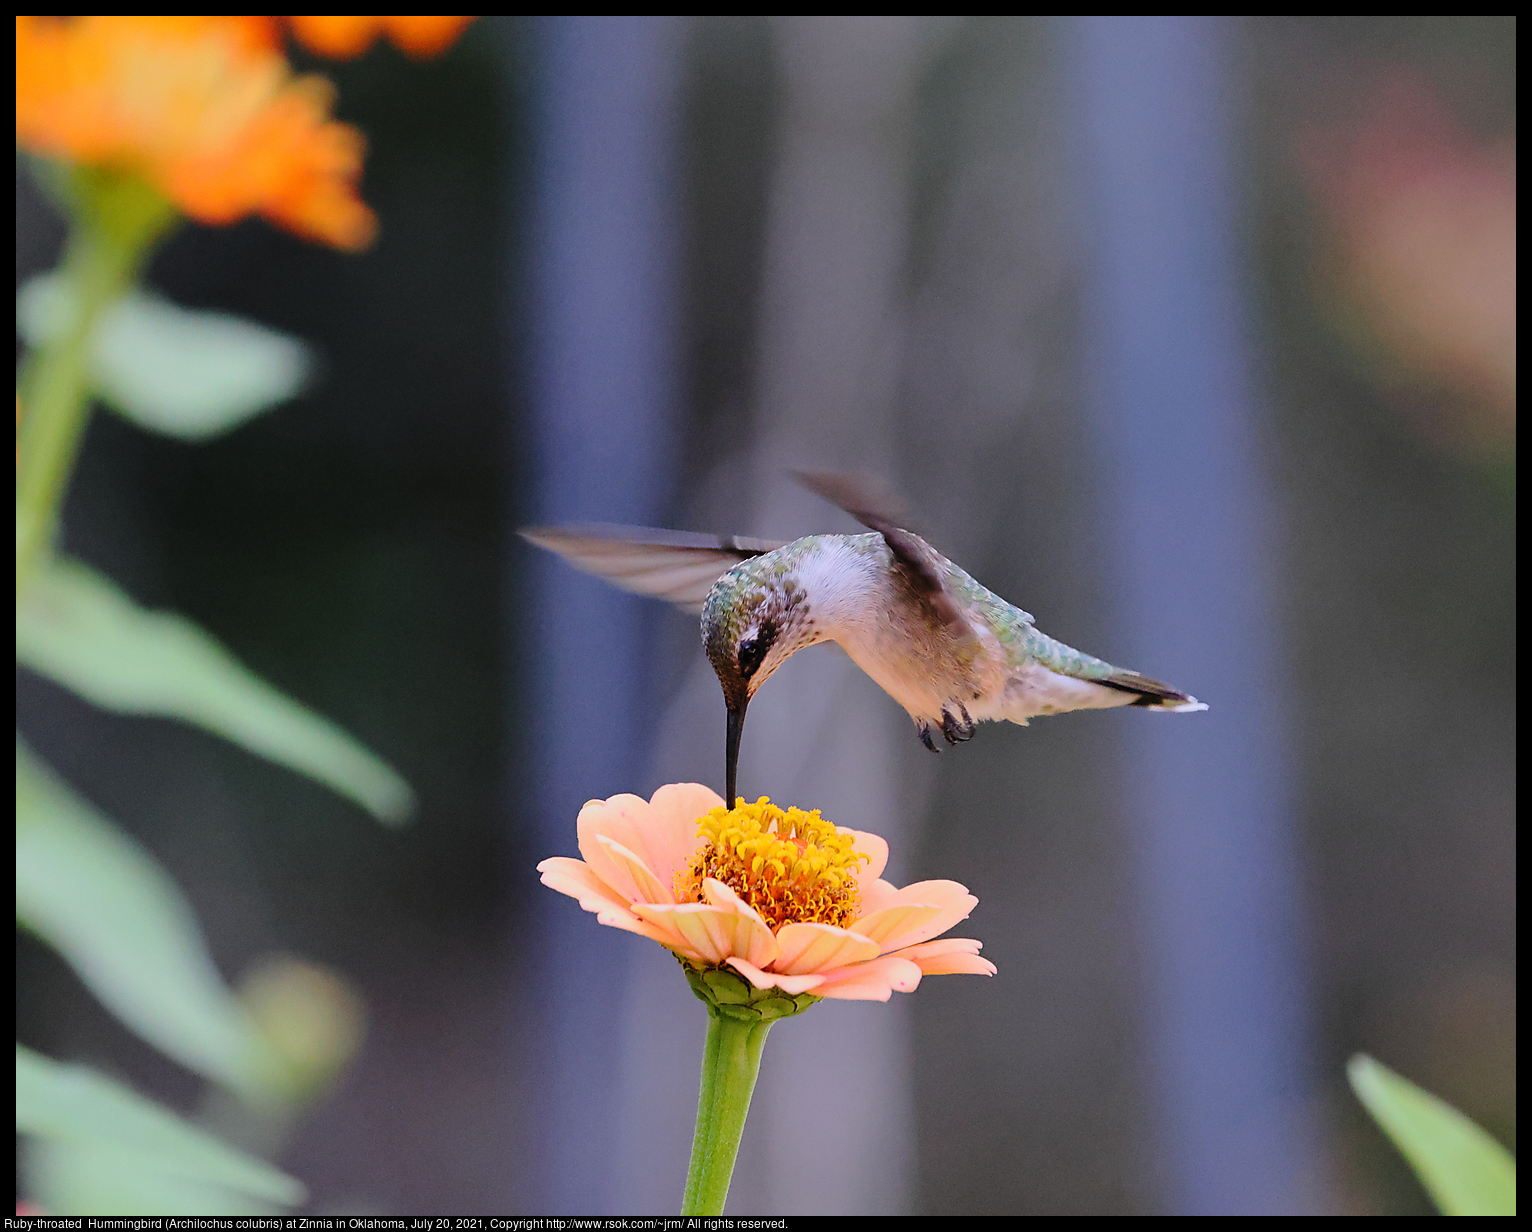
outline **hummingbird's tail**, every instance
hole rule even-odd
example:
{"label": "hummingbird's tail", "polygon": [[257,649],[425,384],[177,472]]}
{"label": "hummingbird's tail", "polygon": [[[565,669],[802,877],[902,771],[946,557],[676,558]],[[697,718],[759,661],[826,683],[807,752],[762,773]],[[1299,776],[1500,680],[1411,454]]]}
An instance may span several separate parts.
{"label": "hummingbird's tail", "polygon": [[1095,683],[1124,692],[1139,695],[1128,704],[1160,712],[1181,713],[1208,710],[1207,704],[1199,702],[1195,697],[1176,690],[1167,685],[1130,671],[1118,671],[1107,677],[1094,679]]}

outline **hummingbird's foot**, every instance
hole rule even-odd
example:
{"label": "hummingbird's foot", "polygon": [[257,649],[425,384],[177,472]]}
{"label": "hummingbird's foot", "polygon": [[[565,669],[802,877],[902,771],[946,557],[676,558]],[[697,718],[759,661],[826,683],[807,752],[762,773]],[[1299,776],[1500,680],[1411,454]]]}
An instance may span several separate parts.
{"label": "hummingbird's foot", "polygon": [[917,724],[919,734],[922,741],[927,748],[934,753],[940,753],[938,746],[934,742],[931,735],[931,726],[927,723],[922,721]]}
{"label": "hummingbird's foot", "polygon": [[946,706],[942,710],[942,732],[949,745],[969,740],[973,735],[977,725],[963,704],[958,702],[957,707],[962,716],[960,721]]}

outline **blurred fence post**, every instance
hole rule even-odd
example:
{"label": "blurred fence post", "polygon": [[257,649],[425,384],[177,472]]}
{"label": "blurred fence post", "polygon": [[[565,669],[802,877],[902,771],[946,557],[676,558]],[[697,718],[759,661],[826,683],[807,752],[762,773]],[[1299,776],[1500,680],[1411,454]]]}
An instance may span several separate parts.
{"label": "blurred fence post", "polygon": [[[892,475],[899,371],[907,318],[902,275],[907,257],[910,114],[922,47],[920,23],[906,17],[784,17],[772,19],[773,48],[782,77],[763,259],[756,384],[750,437],[718,465],[728,499],[712,528],[787,539],[817,531],[859,529],[853,521],[793,482],[789,467],[868,469]],[[894,1214],[906,1211],[915,1183],[908,999],[897,995],[891,1005],[829,1001],[773,1029],[763,1060],[727,1208],[732,1213]],[[822,810],[838,824],[874,830],[891,841],[891,877],[899,878],[910,855],[911,811],[899,797],[894,739],[914,739],[896,706],[836,648],[824,645],[792,658],[752,704],[740,759],[740,793]],[[675,1093],[683,1080],[696,1091],[697,1049],[671,1046],[692,1031],[700,1044],[701,1017],[656,985],[631,1001],[634,1022],[650,1023],[645,1084],[626,1105],[653,1127],[642,1145],[680,1176],[685,1158]],[[716,676],[699,652],[668,710],[657,758],[661,779],[696,779],[720,788],[724,710]],[[639,961],[669,978],[675,963],[656,953]]]}
{"label": "blurred fence post", "polygon": [[1175,1214],[1298,1214],[1318,1209],[1318,1150],[1308,1102],[1311,1012],[1302,968],[1299,901],[1274,574],[1274,504],[1249,385],[1235,150],[1241,111],[1230,26],[1207,17],[1086,17],[1069,19],[1070,72],[1079,105],[1088,253],[1083,354],[1102,471],[1118,645],[1127,663],[1193,692],[1212,705],[1207,715],[1157,717],[1123,726],[1126,753],[1121,797],[1141,921],[1144,1011],[1154,1152],[1169,1165],[1166,1205]]}
{"label": "blurred fence post", "polygon": [[[675,384],[676,102],[681,23],[672,17],[548,17],[537,24],[533,176],[527,268],[530,282],[528,330],[531,439],[524,454],[536,493],[532,514],[539,522],[606,521],[653,524],[661,517],[672,479]],[[651,707],[643,639],[647,603],[525,547],[521,709],[509,721],[515,763],[533,778],[513,793],[532,807],[539,854],[574,854],[577,811],[587,799],[638,789],[647,771]],[[643,1131],[614,1116],[622,1063],[621,996],[634,941],[550,892],[537,899],[538,983],[540,1065],[525,1067],[544,1083],[535,1132],[538,1211],[595,1215],[628,1213],[612,1181],[619,1136]]]}
{"label": "blurred fence post", "polygon": [[[911,115],[922,46],[920,22],[909,16],[791,16],[772,19],[782,83],[782,107],[767,218],[749,499],[755,532],[787,538],[816,531],[863,529],[794,483],[790,467],[865,469],[892,475],[900,359],[908,320],[902,274],[908,254]],[[889,1005],[828,1001],[773,1031],[729,1210],[797,1214],[902,1214],[908,1210],[915,1172],[909,1000],[897,994]],[[907,737],[902,715],[838,649],[824,646],[787,664],[753,704],[741,759],[740,792],[822,810],[838,824],[876,831],[890,842],[892,878],[910,858],[911,819],[898,795],[894,739]]]}

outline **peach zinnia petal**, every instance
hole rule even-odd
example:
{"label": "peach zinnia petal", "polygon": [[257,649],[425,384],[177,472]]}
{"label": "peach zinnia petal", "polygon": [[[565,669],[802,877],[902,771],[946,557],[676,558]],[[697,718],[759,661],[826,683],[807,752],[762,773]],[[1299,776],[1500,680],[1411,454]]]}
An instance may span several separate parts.
{"label": "peach zinnia petal", "polygon": [[649,865],[661,879],[672,877],[689,866],[692,857],[701,843],[697,826],[698,819],[724,803],[721,796],[706,786],[694,783],[661,785],[652,796],[652,806],[666,821],[665,828],[651,839]]}
{"label": "peach zinnia petal", "polygon": [[615,840],[603,834],[596,833],[595,840],[617,866],[621,867],[631,880],[636,890],[633,901],[666,902],[674,900],[673,888],[658,879],[637,855]]}
{"label": "peach zinnia petal", "polygon": [[813,989],[815,995],[832,999],[888,1001],[893,991],[909,992],[919,985],[922,973],[919,965],[897,955],[885,955],[868,962],[826,974],[823,982]]}
{"label": "peach zinnia petal", "polygon": [[667,945],[669,935],[637,917],[609,886],[602,882],[584,862],[566,857],[550,857],[537,866],[544,884],[577,900],[582,908],[595,914],[599,923],[639,934]]}
{"label": "peach zinnia petal", "polygon": [[858,917],[854,924],[855,931],[880,943],[881,951],[899,948],[896,944],[887,943],[888,938],[909,934],[939,915],[942,909],[940,905],[927,903],[896,903],[880,910]]}
{"label": "peach zinnia petal", "polygon": [[933,916],[905,932],[884,936],[881,951],[887,952],[928,940],[939,935],[970,914],[978,901],[963,885],[952,881],[932,880],[910,884],[879,903],[877,910],[881,911],[900,906],[916,904],[937,906],[941,909]]}
{"label": "peach zinnia petal", "polygon": [[600,879],[585,861],[564,857],[550,857],[536,865],[543,884],[580,901],[580,905],[587,910],[594,911],[601,905],[627,910],[629,904],[613,888]]}
{"label": "peach zinnia petal", "polygon": [[983,944],[975,939],[961,938],[945,938],[928,942],[899,951],[897,956],[915,962],[925,974],[976,974],[993,976],[997,970],[995,964],[977,955]]}
{"label": "peach zinnia petal", "polygon": [[[714,956],[720,949],[708,936],[706,925],[678,915],[678,904],[632,904],[631,910],[664,935],[663,945],[683,953],[700,962],[715,963],[721,960]],[[698,904],[689,904],[690,914],[695,915]]]}
{"label": "peach zinnia petal", "polygon": [[637,918],[630,912],[612,908],[604,908],[594,912],[598,923],[643,936],[668,948],[673,947],[670,935],[663,930],[655,927],[651,922]]}
{"label": "peach zinnia petal", "polygon": [[771,932],[770,927],[756,909],[747,902],[729,886],[716,878],[704,877],[701,884],[701,890],[704,897],[710,904],[721,909],[734,911],[757,922],[767,933]]}
{"label": "peach zinnia petal", "polygon": [[597,839],[598,834],[613,839],[643,859],[645,822],[649,811],[649,804],[636,795],[622,793],[605,800],[590,800],[582,807],[577,820],[577,842],[582,857],[598,876],[629,902],[640,901],[639,891],[624,862],[617,860]]}
{"label": "peach zinnia petal", "polygon": [[[650,858],[655,837],[665,821],[655,813],[650,803],[633,794],[622,793],[605,800],[591,800],[582,808],[577,821],[578,844],[581,854],[599,876],[630,901],[644,901],[645,896],[640,890],[625,861],[617,858],[598,840],[598,836],[612,840],[637,857],[653,876],[662,879],[667,876]],[[668,893],[662,901],[674,902],[674,893]]]}
{"label": "peach zinnia petal", "polygon": [[887,881],[879,878],[861,886],[861,911],[863,916],[870,915],[898,902],[899,889]]}
{"label": "peach zinnia petal", "polygon": [[673,785],[659,789],[652,802],[625,792],[604,800],[590,800],[582,809],[577,822],[580,852],[604,879],[635,901],[645,899],[631,875],[594,840],[597,833],[618,843],[631,852],[666,890],[660,901],[675,902],[673,882],[676,873],[685,869],[699,843],[696,822],[701,813],[692,811],[700,803],[710,808],[722,803],[716,794],[695,785]]}
{"label": "peach zinnia petal", "polygon": [[875,958],[879,952],[878,943],[857,933],[830,925],[815,923],[794,923],[784,925],[777,930],[776,938],[782,952],[773,965],[777,971],[788,974],[828,973],[836,969]]}
{"label": "peach zinnia petal", "polygon": [[702,882],[702,894],[713,907],[734,912],[752,922],[749,948],[736,948],[736,955],[762,966],[772,964],[780,956],[781,950],[779,943],[769,926],[759,913],[730,887],[714,878],[704,878]]}
{"label": "peach zinnia petal", "polygon": [[730,956],[751,957],[765,964],[771,963],[778,951],[776,941],[756,916],[706,904],[639,904],[632,906],[633,913],[673,936],[678,944],[708,963],[720,964]]}
{"label": "peach zinnia petal", "polygon": [[730,957],[726,963],[742,974],[758,989],[779,988],[790,995],[796,996],[801,993],[815,990],[824,982],[825,977],[817,974],[797,975],[786,975],[766,971],[738,957]]}
{"label": "peach zinnia petal", "polygon": [[886,840],[874,833],[852,829],[837,828],[854,836],[856,850],[868,855],[868,860],[856,865],[856,876],[859,890],[864,896],[868,888],[879,879],[887,866],[889,850]]}

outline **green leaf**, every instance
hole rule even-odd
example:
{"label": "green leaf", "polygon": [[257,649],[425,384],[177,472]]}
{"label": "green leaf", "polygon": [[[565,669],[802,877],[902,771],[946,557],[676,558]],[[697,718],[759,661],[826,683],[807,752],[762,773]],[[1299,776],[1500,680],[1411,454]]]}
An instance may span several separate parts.
{"label": "green leaf", "polygon": [[[49,1214],[138,1214],[130,1192],[118,1195],[119,1206],[100,1183],[138,1171],[190,1183],[186,1192],[205,1198],[217,1187],[277,1204],[293,1205],[304,1200],[306,1192],[298,1182],[262,1160],[238,1150],[162,1107],[89,1068],[59,1063],[18,1045],[16,1070],[17,1132],[74,1150],[109,1167],[110,1175],[96,1178],[95,1192],[74,1195],[50,1193],[51,1202],[66,1201],[67,1209],[49,1204]],[[165,1197],[173,1187],[144,1176],[137,1187]],[[150,1208],[148,1214],[181,1213]],[[205,1207],[185,1213],[212,1214]],[[244,1209],[249,1203],[231,1203]]]}
{"label": "green leaf", "polygon": [[[120,299],[103,314],[91,344],[90,380],[105,401],[141,427],[188,441],[200,441],[230,430],[251,417],[296,395],[308,380],[313,364],[301,340],[223,312],[185,309],[156,294],[138,288]],[[17,331],[33,347],[65,334],[74,308],[72,289],[60,275],[50,273],[33,278],[17,292]]]}
{"label": "green leaf", "polygon": [[1497,1141],[1453,1107],[1364,1054],[1356,1054],[1348,1064],[1347,1074],[1355,1094],[1405,1157],[1444,1215],[1515,1215],[1515,1160]]}
{"label": "green leaf", "polygon": [[142,610],[105,577],[76,561],[57,559],[40,569],[17,606],[17,653],[20,663],[53,679],[101,707],[118,712],[170,716],[198,724],[262,756],[315,779],[356,801],[386,824],[402,823],[414,806],[413,793],[401,777],[338,726],[291,699],[249,671],[206,632],[180,615]]}
{"label": "green leaf", "polygon": [[134,1032],[190,1068],[247,1095],[262,1096],[278,1066],[250,1016],[221,979],[208,954],[198,922],[175,883],[145,850],[63,784],[17,741],[17,921],[57,949],[97,997]]}
{"label": "green leaf", "polygon": [[32,1203],[52,1215],[160,1216],[173,1215],[279,1215],[287,1209],[219,1185],[207,1183],[158,1168],[140,1152],[114,1145],[66,1142],[28,1137],[20,1142],[20,1172],[23,1192]]}

